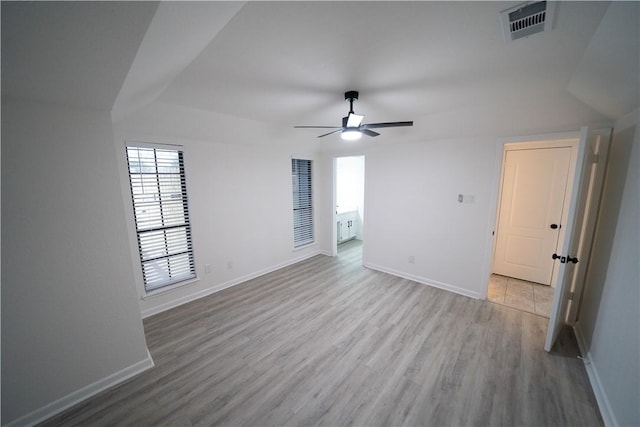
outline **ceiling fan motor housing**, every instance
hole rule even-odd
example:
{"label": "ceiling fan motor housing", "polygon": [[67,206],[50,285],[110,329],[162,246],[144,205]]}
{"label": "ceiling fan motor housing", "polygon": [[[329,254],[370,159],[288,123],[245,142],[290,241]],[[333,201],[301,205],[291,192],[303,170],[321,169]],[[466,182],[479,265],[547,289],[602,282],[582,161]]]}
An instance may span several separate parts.
{"label": "ceiling fan motor housing", "polygon": [[353,101],[358,99],[359,94],[358,91],[349,91],[345,92],[345,100],[349,101]]}

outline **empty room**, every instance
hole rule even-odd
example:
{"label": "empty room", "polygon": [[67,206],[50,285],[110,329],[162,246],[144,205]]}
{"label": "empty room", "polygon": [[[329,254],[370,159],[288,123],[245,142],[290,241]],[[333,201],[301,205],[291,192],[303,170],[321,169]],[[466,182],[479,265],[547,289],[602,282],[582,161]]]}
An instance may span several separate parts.
{"label": "empty room", "polygon": [[344,426],[640,426],[640,176],[640,2],[427,2],[363,1],[327,2],[1,1],[2,158],[1,239],[1,426]]}

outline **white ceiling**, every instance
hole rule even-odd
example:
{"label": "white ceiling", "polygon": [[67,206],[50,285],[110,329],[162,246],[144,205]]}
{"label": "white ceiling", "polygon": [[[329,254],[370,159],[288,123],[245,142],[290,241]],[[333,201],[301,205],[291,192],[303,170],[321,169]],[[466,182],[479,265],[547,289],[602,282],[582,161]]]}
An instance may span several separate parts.
{"label": "white ceiling", "polygon": [[[257,2],[246,5],[162,95],[160,100],[264,121],[291,124],[310,121],[333,124],[347,111],[341,97],[345,90],[360,90],[361,98],[356,110],[366,114],[368,120],[402,120],[476,105],[482,108],[490,103],[512,103],[515,98],[538,99],[542,83],[547,94],[566,89],[567,83],[607,6],[593,2],[587,5],[567,4],[559,14],[557,34],[508,44],[503,41],[498,13],[510,4],[505,3],[359,2],[281,3],[277,4]],[[580,15],[566,9],[580,7],[589,9]]]}
{"label": "white ceiling", "polygon": [[[338,125],[349,108],[342,95],[347,90],[361,91],[354,111],[365,115],[365,122],[415,120],[414,128],[384,129],[382,137],[416,140],[473,135],[508,135],[544,130],[554,131],[574,129],[583,124],[610,121],[638,106],[638,2],[616,4],[617,12],[606,18],[609,2],[560,2],[553,31],[506,43],[501,34],[499,12],[519,2],[356,2],[211,2],[145,3],[127,2],[40,3],[35,6],[2,6],[2,84],[4,94],[41,96],[75,105],[100,107],[109,102],[117,121],[153,102],[242,118],[290,129],[295,125]],[[590,74],[602,46],[617,38],[628,41],[606,60],[621,62]],[[626,22],[636,22],[635,33],[617,22],[618,16],[627,16]],[[612,79],[619,83],[616,92],[591,88],[608,85]],[[303,138],[314,138],[318,131],[295,130]],[[626,69],[621,84],[619,67]]]}
{"label": "white ceiling", "polygon": [[639,62],[640,63],[638,44],[640,40],[640,1],[632,2],[613,2],[609,7],[594,35],[568,85],[569,92],[598,111],[612,118],[617,118],[629,112],[638,107],[638,98],[640,82]]}

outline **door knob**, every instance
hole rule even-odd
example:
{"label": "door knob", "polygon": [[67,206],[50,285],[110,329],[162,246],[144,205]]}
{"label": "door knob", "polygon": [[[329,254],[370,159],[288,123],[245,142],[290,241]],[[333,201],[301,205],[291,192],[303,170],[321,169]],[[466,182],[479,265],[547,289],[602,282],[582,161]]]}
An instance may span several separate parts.
{"label": "door knob", "polygon": [[555,224],[551,224],[550,227],[552,229],[558,229],[559,227],[559,225],[554,223]]}
{"label": "door knob", "polygon": [[566,256],[562,256],[554,253],[553,255],[552,253],[552,259],[556,260],[556,259],[560,260],[560,263],[564,264],[570,262],[575,264],[579,262],[578,258],[576,257],[572,257],[568,255]]}

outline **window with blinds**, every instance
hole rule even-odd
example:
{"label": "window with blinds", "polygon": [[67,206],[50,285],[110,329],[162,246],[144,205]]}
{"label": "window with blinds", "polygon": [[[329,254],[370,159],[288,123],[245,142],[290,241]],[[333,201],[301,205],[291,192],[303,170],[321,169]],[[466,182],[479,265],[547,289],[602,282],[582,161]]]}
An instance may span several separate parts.
{"label": "window with blinds", "polygon": [[314,242],[312,195],[312,160],[292,159],[292,177],[293,199],[294,233],[294,249]]}
{"label": "window with blinds", "polygon": [[196,277],[192,245],[191,230],[189,218],[183,152],[177,148],[165,148],[129,146],[126,149],[138,244],[145,289],[151,291]]}

